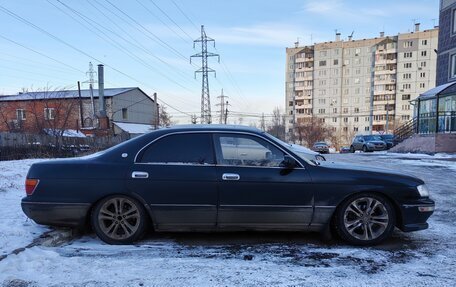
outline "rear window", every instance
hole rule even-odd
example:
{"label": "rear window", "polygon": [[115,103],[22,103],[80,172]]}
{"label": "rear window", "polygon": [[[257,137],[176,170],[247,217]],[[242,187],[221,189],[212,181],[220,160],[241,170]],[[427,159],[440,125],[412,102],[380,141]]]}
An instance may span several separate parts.
{"label": "rear window", "polygon": [[184,134],[170,135],[158,140],[149,146],[144,152],[140,161],[142,163],[160,163],[167,164],[165,163],[180,164],[215,164],[212,143],[212,138],[210,134],[203,133],[205,134]]}

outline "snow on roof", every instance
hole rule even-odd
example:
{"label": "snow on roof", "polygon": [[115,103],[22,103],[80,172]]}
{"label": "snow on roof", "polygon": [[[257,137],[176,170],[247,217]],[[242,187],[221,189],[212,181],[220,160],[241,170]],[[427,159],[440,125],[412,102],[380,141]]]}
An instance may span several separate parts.
{"label": "snow on roof", "polygon": [[[79,98],[78,90],[58,90],[54,91],[44,91],[34,92],[20,93],[16,95],[8,95],[0,96],[0,101],[33,100],[54,99],[59,98]],[[128,87],[126,88],[108,88],[104,89],[105,97],[111,97],[122,94],[129,91],[140,88],[134,87]],[[90,89],[85,89],[81,91],[81,98],[90,98]],[[98,98],[98,89],[93,89],[93,94],[94,98]]]}
{"label": "snow on roof", "polygon": [[146,124],[132,123],[118,122],[114,122],[114,124],[120,128],[122,130],[130,134],[144,134],[154,130],[154,127],[152,125]]}
{"label": "snow on roof", "polygon": [[45,128],[44,131],[46,134],[54,136],[73,137],[83,138],[87,137],[80,131],[71,129],[67,129],[63,130],[63,135],[61,129],[57,129]]}

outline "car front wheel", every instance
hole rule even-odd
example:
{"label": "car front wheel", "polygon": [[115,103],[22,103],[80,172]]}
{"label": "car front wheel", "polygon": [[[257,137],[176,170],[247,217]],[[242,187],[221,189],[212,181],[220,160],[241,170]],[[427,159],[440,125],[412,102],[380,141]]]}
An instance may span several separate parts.
{"label": "car front wheel", "polygon": [[109,244],[129,244],[141,238],[146,228],[146,218],[144,209],[138,201],[129,197],[121,195],[117,195],[108,197],[100,201],[95,207],[92,212],[91,219],[92,226],[95,232],[100,239]]}
{"label": "car front wheel", "polygon": [[350,148],[350,152],[353,153],[355,153],[355,149],[352,145]]}
{"label": "car front wheel", "polygon": [[372,245],[380,243],[391,235],[394,229],[396,217],[394,209],[391,203],[385,197],[371,193],[364,193],[352,196],[343,202],[339,207],[336,212],[334,220],[334,226],[339,236],[344,240],[352,244],[359,245]]}

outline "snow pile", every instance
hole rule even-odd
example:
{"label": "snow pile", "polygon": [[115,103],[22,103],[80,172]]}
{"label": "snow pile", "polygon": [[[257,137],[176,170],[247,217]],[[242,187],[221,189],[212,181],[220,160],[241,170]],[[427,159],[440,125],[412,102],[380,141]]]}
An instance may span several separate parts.
{"label": "snow pile", "polygon": [[10,253],[14,250],[25,246],[32,242],[32,240],[48,230],[46,227],[38,225],[26,217],[21,208],[20,204],[21,200],[25,195],[25,187],[24,187],[26,175],[31,164],[41,160],[0,161],[0,201],[2,204],[0,226],[0,256],[6,255]]}

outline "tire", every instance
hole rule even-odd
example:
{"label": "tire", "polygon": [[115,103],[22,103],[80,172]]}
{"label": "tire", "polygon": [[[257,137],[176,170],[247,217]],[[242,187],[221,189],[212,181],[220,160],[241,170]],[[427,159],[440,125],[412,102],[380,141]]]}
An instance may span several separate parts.
{"label": "tire", "polygon": [[390,237],[394,229],[396,220],[395,210],[389,200],[380,195],[372,193],[362,193],[351,196],[341,203],[336,212],[333,222],[333,226],[337,234],[345,241],[351,244],[365,246],[378,244]]}
{"label": "tire", "polygon": [[362,147],[363,152],[368,152],[367,146],[365,145],[363,145],[363,149]]}
{"label": "tire", "polygon": [[114,195],[102,199],[95,207],[92,211],[91,218],[91,223],[94,230],[98,237],[103,241],[109,244],[130,244],[140,239],[146,230],[146,214],[142,205],[135,199],[122,195]]}
{"label": "tire", "polygon": [[355,153],[355,148],[352,146],[350,146],[350,151],[351,153]]}

